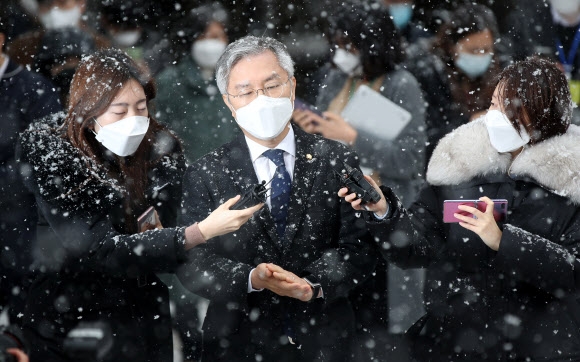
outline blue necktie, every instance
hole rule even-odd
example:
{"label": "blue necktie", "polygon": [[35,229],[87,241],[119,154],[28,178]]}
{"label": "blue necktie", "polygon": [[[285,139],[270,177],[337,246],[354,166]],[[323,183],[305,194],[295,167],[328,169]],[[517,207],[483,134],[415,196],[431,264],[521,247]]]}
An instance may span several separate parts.
{"label": "blue necktie", "polygon": [[281,239],[284,236],[288,211],[288,203],[290,198],[291,182],[290,176],[285,167],[283,155],[285,151],[278,149],[271,149],[264,152],[263,155],[270,159],[276,166],[276,170],[271,185],[271,192],[270,196],[271,206],[271,214],[275,222],[278,235]]}

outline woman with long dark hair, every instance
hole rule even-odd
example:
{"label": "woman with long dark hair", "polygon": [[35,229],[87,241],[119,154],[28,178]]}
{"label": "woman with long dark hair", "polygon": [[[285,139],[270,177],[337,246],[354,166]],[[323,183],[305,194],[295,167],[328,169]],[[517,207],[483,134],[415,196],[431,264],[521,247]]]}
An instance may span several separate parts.
{"label": "woman with long dark hair", "polygon": [[[577,361],[580,357],[580,247],[580,127],[570,124],[573,104],[565,75],[551,62],[538,58],[532,58],[509,66],[500,73],[488,112],[485,116],[459,127],[439,142],[428,165],[427,183],[416,201],[406,211],[389,188],[375,186],[384,195],[378,203],[360,206],[360,200],[343,188],[339,192],[355,209],[371,211],[364,212],[368,228],[380,243],[384,257],[404,267],[421,265],[428,269],[424,292],[427,314],[407,333],[417,360],[456,361],[506,360],[529,361]],[[459,203],[458,210],[446,212],[446,204]]]}
{"label": "woman with long dark hair", "polygon": [[[169,130],[155,121],[148,107],[156,92],[152,79],[126,54],[117,50],[105,50],[86,57],[82,60],[72,80],[68,112],[35,123],[21,136],[20,145],[21,163],[26,185],[35,195],[40,215],[50,229],[36,246],[36,278],[29,295],[24,318],[24,328],[32,347],[31,359],[46,361],[74,361],[76,357],[65,349],[65,336],[80,322],[102,322],[110,327],[113,344],[105,360],[172,361],[172,339],[167,288],[154,273],[170,272],[186,258],[186,251],[215,236],[235,230],[246,221],[259,206],[241,211],[228,210],[239,197],[228,200],[204,220],[187,227],[176,227],[181,195],[181,179],[185,164],[180,142]],[[139,223],[139,218],[150,206],[155,209],[147,223]]]}

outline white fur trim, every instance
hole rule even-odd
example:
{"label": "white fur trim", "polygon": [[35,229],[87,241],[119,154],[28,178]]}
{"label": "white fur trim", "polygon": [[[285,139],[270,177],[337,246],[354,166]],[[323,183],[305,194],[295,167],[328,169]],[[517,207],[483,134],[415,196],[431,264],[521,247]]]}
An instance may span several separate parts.
{"label": "white fur trim", "polygon": [[[457,185],[468,181],[476,177],[481,177],[508,172],[511,160],[511,154],[499,154],[490,143],[483,117],[461,126],[441,139],[434,151],[429,164],[426,177],[428,183],[436,186],[447,185]],[[554,137],[538,144],[526,147],[513,162],[510,172],[512,176],[532,178],[539,184],[555,193],[570,198],[575,204],[580,204],[580,127],[571,124],[566,134]]]}

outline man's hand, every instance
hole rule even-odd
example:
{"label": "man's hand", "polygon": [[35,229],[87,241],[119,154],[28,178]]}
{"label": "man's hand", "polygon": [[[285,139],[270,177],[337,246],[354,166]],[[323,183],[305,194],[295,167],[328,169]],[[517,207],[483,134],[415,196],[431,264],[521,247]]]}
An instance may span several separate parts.
{"label": "man's hand", "polygon": [[251,284],[254,289],[267,289],[281,296],[291,297],[306,302],[312,300],[312,289],[308,283],[303,279],[297,276],[293,273],[285,270],[277,265],[269,263],[263,263],[258,265],[251,275]]}

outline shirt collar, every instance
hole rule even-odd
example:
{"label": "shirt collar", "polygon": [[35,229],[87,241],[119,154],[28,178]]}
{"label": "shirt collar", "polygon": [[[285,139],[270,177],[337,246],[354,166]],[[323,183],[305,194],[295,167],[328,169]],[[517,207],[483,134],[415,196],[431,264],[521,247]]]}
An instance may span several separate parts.
{"label": "shirt collar", "polygon": [[[295,157],[296,150],[295,143],[295,135],[292,127],[288,124],[289,130],[288,134],[285,137],[275,148],[280,149],[286,152]],[[245,136],[245,139],[249,149],[252,162],[254,162],[266,151],[270,149],[256,142]]]}

